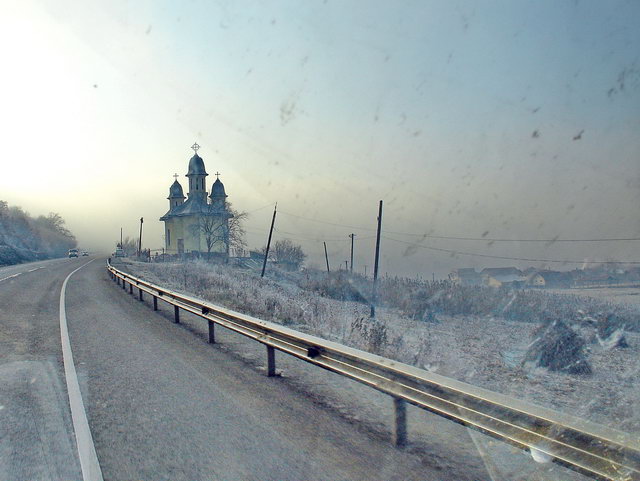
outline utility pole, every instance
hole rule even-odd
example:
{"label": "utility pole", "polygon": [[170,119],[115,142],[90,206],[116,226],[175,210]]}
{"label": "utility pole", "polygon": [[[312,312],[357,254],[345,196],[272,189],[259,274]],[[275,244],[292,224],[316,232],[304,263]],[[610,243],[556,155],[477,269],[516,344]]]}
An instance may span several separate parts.
{"label": "utility pole", "polygon": [[370,317],[375,319],[375,309],[377,298],[377,282],[379,262],[380,237],[381,233],[382,211],[383,206],[383,202],[381,199],[379,202],[379,209],[377,229],[374,271],[373,286],[372,290],[371,307],[371,312]]}
{"label": "utility pole", "polygon": [[347,260],[345,260],[345,271],[348,271],[349,269],[349,261]]}
{"label": "utility pole", "polygon": [[269,253],[271,240],[272,238],[272,234],[274,227],[276,216],[277,206],[277,202],[274,207],[274,211],[267,244],[266,249],[261,275],[261,278],[264,277],[267,261]]}
{"label": "utility pole", "polygon": [[138,257],[142,256],[141,255],[141,251],[142,235],[143,222],[143,218],[141,216],[140,221],[140,227],[139,240],[138,253]]}
{"label": "utility pole", "polygon": [[123,249],[123,230],[121,226],[120,246],[120,248]]}
{"label": "utility pole", "polygon": [[367,267],[369,266],[365,265],[364,268],[364,276],[366,279],[367,275]]}
{"label": "utility pole", "polygon": [[351,244],[350,263],[350,273],[353,273],[353,260],[354,244],[354,240],[355,234],[353,233],[348,236],[351,238]]}
{"label": "utility pole", "polygon": [[324,250],[326,263],[327,272],[330,273],[330,271],[328,257],[327,251],[326,242],[323,241],[324,246]]}

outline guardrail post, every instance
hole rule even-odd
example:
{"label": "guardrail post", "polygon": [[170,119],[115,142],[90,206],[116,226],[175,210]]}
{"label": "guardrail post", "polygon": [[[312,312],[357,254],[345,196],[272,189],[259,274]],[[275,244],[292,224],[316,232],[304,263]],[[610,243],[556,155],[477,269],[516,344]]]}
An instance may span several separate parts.
{"label": "guardrail post", "polygon": [[157,296],[153,296],[153,310],[156,311],[158,310],[158,301]]}
{"label": "guardrail post", "polygon": [[133,294],[133,284],[131,281],[129,284],[129,293],[132,294]]}
{"label": "guardrail post", "polygon": [[404,399],[397,398],[393,398],[394,408],[394,426],[392,442],[395,446],[400,448],[406,446],[407,442],[407,425],[406,402]]}
{"label": "guardrail post", "polygon": [[179,308],[178,306],[174,306],[174,321],[175,323],[179,323],[180,321]]}
{"label": "guardrail post", "polygon": [[268,345],[266,346],[267,350],[267,376],[270,377],[274,377],[276,374],[275,355],[275,351],[273,346]]}
{"label": "guardrail post", "polygon": [[208,341],[211,345],[215,343],[215,324],[212,320],[208,320]]}
{"label": "guardrail post", "polygon": [[124,291],[126,288],[126,283],[124,278],[122,278],[122,287]]}
{"label": "guardrail post", "polygon": [[143,291],[139,286],[138,290],[139,288],[139,300],[142,301],[143,301]]}

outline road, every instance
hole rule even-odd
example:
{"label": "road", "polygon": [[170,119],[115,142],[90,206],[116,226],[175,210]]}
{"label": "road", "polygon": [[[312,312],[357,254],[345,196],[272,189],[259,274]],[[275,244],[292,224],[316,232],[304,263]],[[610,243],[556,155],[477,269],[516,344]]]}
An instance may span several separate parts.
{"label": "road", "polygon": [[[391,447],[388,440],[370,436],[316,401],[292,390],[283,379],[266,377],[263,372],[241,359],[211,345],[182,325],[172,324],[169,308],[153,313],[148,304],[126,294],[109,279],[104,267],[104,259],[96,259],[73,274],[67,282],[65,306],[71,349],[98,462],[105,480],[439,480],[447,477],[423,463],[418,455]],[[0,480],[83,480],[69,404],[61,344],[59,303],[62,283],[71,272],[88,262],[88,257],[34,263],[0,269]]]}

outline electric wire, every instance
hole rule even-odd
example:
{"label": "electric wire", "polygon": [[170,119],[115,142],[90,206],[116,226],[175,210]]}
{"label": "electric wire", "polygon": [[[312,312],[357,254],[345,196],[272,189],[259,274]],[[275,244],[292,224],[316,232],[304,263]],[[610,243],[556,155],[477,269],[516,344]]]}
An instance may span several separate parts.
{"label": "electric wire", "polygon": [[[434,239],[489,242],[536,242],[549,244],[567,242],[612,242],[635,241],[640,241],[640,237],[601,238],[588,238],[578,239],[574,238],[566,239],[557,238],[545,239],[532,239],[530,238],[520,239],[485,237],[446,236],[442,235],[423,234],[393,231],[385,231],[391,234],[418,237],[425,239],[431,238]],[[278,213],[312,222],[357,230],[371,231],[375,232],[376,228],[370,228],[330,222],[306,217],[280,210]]]}
{"label": "electric wire", "polygon": [[512,260],[532,262],[541,262],[567,264],[586,264],[584,263],[597,264],[605,263],[612,264],[640,264],[640,261],[607,261],[585,260],[579,260],[545,259],[503,256],[469,252],[447,249],[424,245],[396,239],[385,236],[382,236],[384,239],[403,244],[424,249],[458,255],[506,260]]}

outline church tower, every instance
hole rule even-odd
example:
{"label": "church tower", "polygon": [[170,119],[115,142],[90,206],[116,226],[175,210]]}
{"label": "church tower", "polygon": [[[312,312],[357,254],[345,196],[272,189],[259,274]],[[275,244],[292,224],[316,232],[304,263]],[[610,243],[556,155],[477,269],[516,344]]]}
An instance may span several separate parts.
{"label": "church tower", "polygon": [[206,172],[203,159],[196,153],[200,147],[196,142],[192,147],[191,147],[195,152],[189,163],[187,176],[189,180],[189,189],[188,196],[191,201],[192,197],[194,201],[201,201],[206,204],[207,202],[206,175],[208,175]]}
{"label": "church tower", "polygon": [[185,198],[181,184],[177,180],[178,175],[173,175],[176,179],[172,185],[170,186],[169,197],[167,198],[170,202],[169,208],[170,210],[184,203]]}
{"label": "church tower", "polygon": [[220,173],[216,173],[216,181],[214,182],[210,196],[211,202],[212,207],[217,210],[225,210],[226,206],[226,199],[227,197],[223,183],[222,183],[219,178]]}

